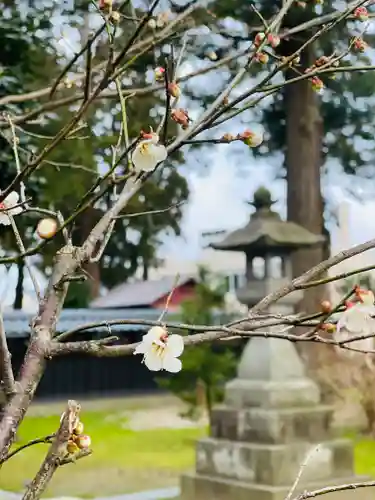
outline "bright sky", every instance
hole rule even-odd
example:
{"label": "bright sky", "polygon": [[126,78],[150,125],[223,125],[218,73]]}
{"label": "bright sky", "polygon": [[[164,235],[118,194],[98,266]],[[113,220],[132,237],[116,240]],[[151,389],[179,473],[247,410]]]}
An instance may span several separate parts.
{"label": "bright sky", "polygon": [[[245,224],[252,209],[244,202],[250,199],[255,189],[261,185],[266,185],[271,191],[274,197],[281,201],[274,207],[285,217],[285,203],[286,187],[284,181],[275,179],[275,168],[276,160],[268,163],[264,160],[254,160],[244,149],[242,155],[237,155],[231,160],[230,150],[223,161],[223,148],[231,148],[222,144],[208,159],[211,166],[205,170],[201,167],[186,169],[191,191],[191,202],[186,206],[183,221],[183,236],[179,238],[172,237],[168,238],[161,252],[163,257],[174,256],[193,258],[198,255],[200,250],[199,237],[202,231],[226,229],[231,230]],[[333,167],[330,175],[324,182],[325,195],[331,199],[331,209],[336,209],[341,202],[345,201],[349,202],[349,228],[351,244],[357,244],[375,237],[375,230],[373,222],[373,214],[375,214],[375,202],[361,191],[365,181],[358,181],[353,184],[353,179],[349,178]],[[358,201],[347,193],[348,186],[353,187],[359,196],[365,196],[365,201]],[[337,240],[336,236],[337,228],[333,222],[331,228],[333,243]]]}

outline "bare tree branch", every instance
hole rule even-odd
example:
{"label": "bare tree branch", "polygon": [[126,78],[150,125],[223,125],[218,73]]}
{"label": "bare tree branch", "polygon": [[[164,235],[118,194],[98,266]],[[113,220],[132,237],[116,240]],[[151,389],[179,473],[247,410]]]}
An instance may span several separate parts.
{"label": "bare tree branch", "polygon": [[67,450],[68,441],[73,432],[72,422],[76,421],[79,415],[80,407],[75,401],[69,401],[67,408],[61,420],[60,426],[45,458],[38,472],[23,496],[23,500],[38,500],[46,488],[56,470],[60,464],[60,461],[68,455]]}
{"label": "bare tree branch", "polygon": [[15,393],[15,383],[11,360],[11,355],[8,348],[5,331],[2,312],[0,310],[0,367],[1,387],[7,399]]}

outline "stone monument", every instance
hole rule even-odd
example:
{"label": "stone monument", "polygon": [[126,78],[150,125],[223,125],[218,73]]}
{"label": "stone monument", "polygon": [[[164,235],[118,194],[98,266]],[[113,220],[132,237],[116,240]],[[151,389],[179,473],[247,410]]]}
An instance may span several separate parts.
{"label": "stone monument", "polygon": [[[319,388],[306,374],[303,364],[293,343],[285,340],[257,337],[248,341],[238,367],[237,378],[226,384],[224,404],[213,409],[211,421],[210,437],[200,440],[196,448],[196,470],[181,477],[181,500],[286,500],[297,477],[301,475],[292,497],[306,490],[311,490],[331,485],[357,482],[365,479],[355,477],[353,470],[353,447],[350,440],[335,437],[332,427],[333,407],[321,404]],[[256,209],[247,226],[228,235],[223,241],[211,246],[221,250],[238,250],[247,253],[247,285],[237,293],[238,300],[251,307],[272,290],[277,289],[291,279],[291,253],[294,249],[322,242],[321,237],[314,235],[296,224],[282,221],[278,214],[270,209],[273,203],[270,192],[261,187],[254,195],[253,205]],[[330,494],[331,500],[366,500],[375,495],[372,487]],[[299,291],[282,299],[270,312],[287,314],[293,312],[293,306],[302,298]],[[305,466],[301,469],[308,455],[308,460]]]}

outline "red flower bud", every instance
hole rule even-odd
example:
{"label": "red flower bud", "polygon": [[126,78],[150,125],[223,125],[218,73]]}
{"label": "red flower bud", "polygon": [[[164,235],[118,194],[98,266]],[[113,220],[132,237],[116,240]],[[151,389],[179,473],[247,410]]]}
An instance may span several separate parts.
{"label": "red flower bud", "polygon": [[261,45],[261,43],[265,40],[266,36],[265,33],[261,32],[260,32],[255,36],[254,43],[257,47]]}
{"label": "red flower bud", "polygon": [[180,97],[181,93],[181,91],[179,87],[176,82],[171,82],[168,86],[168,90],[169,94],[175,98],[176,98]]}
{"label": "red flower bud", "polygon": [[368,20],[369,18],[367,8],[362,6],[363,7],[357,7],[354,12],[354,17],[358,19],[363,22]]}
{"label": "red flower bud", "polygon": [[321,302],[321,308],[322,312],[326,314],[332,311],[332,305],[330,301],[329,300],[325,300]]}

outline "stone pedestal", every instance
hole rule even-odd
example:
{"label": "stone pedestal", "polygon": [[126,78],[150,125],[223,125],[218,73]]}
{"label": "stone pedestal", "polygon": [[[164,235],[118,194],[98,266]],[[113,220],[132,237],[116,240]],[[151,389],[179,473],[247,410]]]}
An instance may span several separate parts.
{"label": "stone pedestal", "polygon": [[[196,472],[184,475],[181,480],[181,500],[285,500],[307,455],[319,445],[319,449],[312,453],[293,496],[305,490],[311,490],[335,484],[350,483],[368,479],[355,477],[353,470],[353,447],[349,440],[335,438],[331,428],[333,408],[321,404],[318,386],[307,377],[301,360],[293,344],[284,340],[261,338],[253,338],[246,347],[238,369],[238,377],[227,384],[224,404],[213,411],[210,437],[200,440],[196,445]],[[366,500],[374,497],[375,491],[371,487],[330,494],[331,500]]]}

